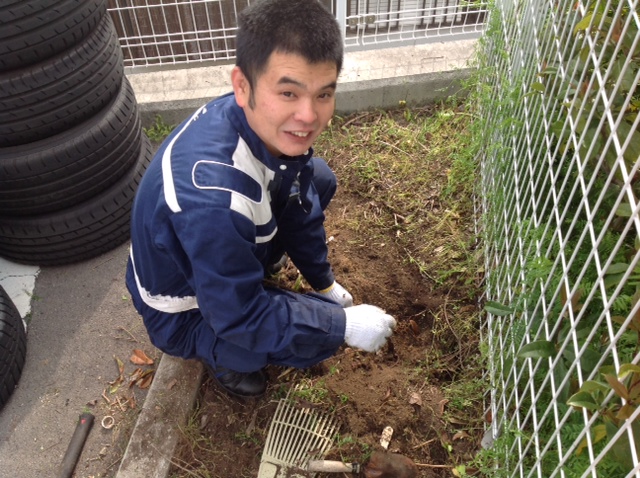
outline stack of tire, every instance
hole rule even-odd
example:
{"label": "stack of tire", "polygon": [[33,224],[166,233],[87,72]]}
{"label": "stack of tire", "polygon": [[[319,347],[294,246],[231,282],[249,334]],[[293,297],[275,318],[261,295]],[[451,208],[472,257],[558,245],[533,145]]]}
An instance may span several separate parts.
{"label": "stack of tire", "polygon": [[16,262],[41,266],[68,264],[97,256],[128,241],[130,210],[136,188],[152,156],[150,143],[142,129],[134,92],[124,73],[123,59],[114,25],[106,8],[106,0],[4,0],[0,5],[0,256]]}

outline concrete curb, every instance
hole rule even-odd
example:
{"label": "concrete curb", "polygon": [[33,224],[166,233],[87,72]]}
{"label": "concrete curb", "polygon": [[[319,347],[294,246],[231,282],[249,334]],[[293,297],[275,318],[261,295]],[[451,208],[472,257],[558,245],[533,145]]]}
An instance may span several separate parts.
{"label": "concrete curb", "polygon": [[193,409],[202,380],[204,367],[199,361],[182,359],[163,354],[127,447],[116,478],[167,478],[179,437],[179,428],[185,424]]}

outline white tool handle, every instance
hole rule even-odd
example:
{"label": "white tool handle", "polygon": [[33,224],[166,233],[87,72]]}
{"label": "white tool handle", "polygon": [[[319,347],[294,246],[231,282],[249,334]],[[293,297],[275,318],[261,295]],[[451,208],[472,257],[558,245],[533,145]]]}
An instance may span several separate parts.
{"label": "white tool handle", "polygon": [[345,463],[340,461],[322,460],[309,460],[307,467],[307,471],[315,472],[338,473],[360,473],[360,465],[357,463]]}

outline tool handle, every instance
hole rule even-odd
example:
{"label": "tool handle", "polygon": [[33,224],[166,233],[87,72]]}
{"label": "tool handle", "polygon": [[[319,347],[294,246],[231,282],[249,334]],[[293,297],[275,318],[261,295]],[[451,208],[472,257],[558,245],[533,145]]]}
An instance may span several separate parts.
{"label": "tool handle", "polygon": [[91,413],[83,413],[80,416],[75,430],[61,464],[59,478],[70,478],[72,475],[85,442],[93,423],[94,417]]}
{"label": "tool handle", "polygon": [[340,461],[324,460],[309,460],[307,467],[307,471],[315,472],[338,473],[352,473],[356,474],[360,472],[360,464],[356,463],[345,463]]}

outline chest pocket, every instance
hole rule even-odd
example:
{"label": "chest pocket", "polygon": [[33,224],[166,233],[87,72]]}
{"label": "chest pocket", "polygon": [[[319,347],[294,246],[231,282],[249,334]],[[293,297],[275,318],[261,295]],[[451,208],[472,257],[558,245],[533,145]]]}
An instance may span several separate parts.
{"label": "chest pocket", "polygon": [[264,242],[270,239],[276,232],[276,227],[267,195],[262,185],[247,173],[229,164],[212,161],[198,161],[194,166],[192,174],[192,180],[195,187],[202,190],[217,190],[226,192],[230,195],[229,208],[241,214],[251,220],[256,227],[256,243]]}
{"label": "chest pocket", "polygon": [[262,203],[263,193],[261,185],[246,173],[228,164],[210,161],[198,161],[193,168],[193,184],[199,189],[216,189],[238,194],[255,203]]}

